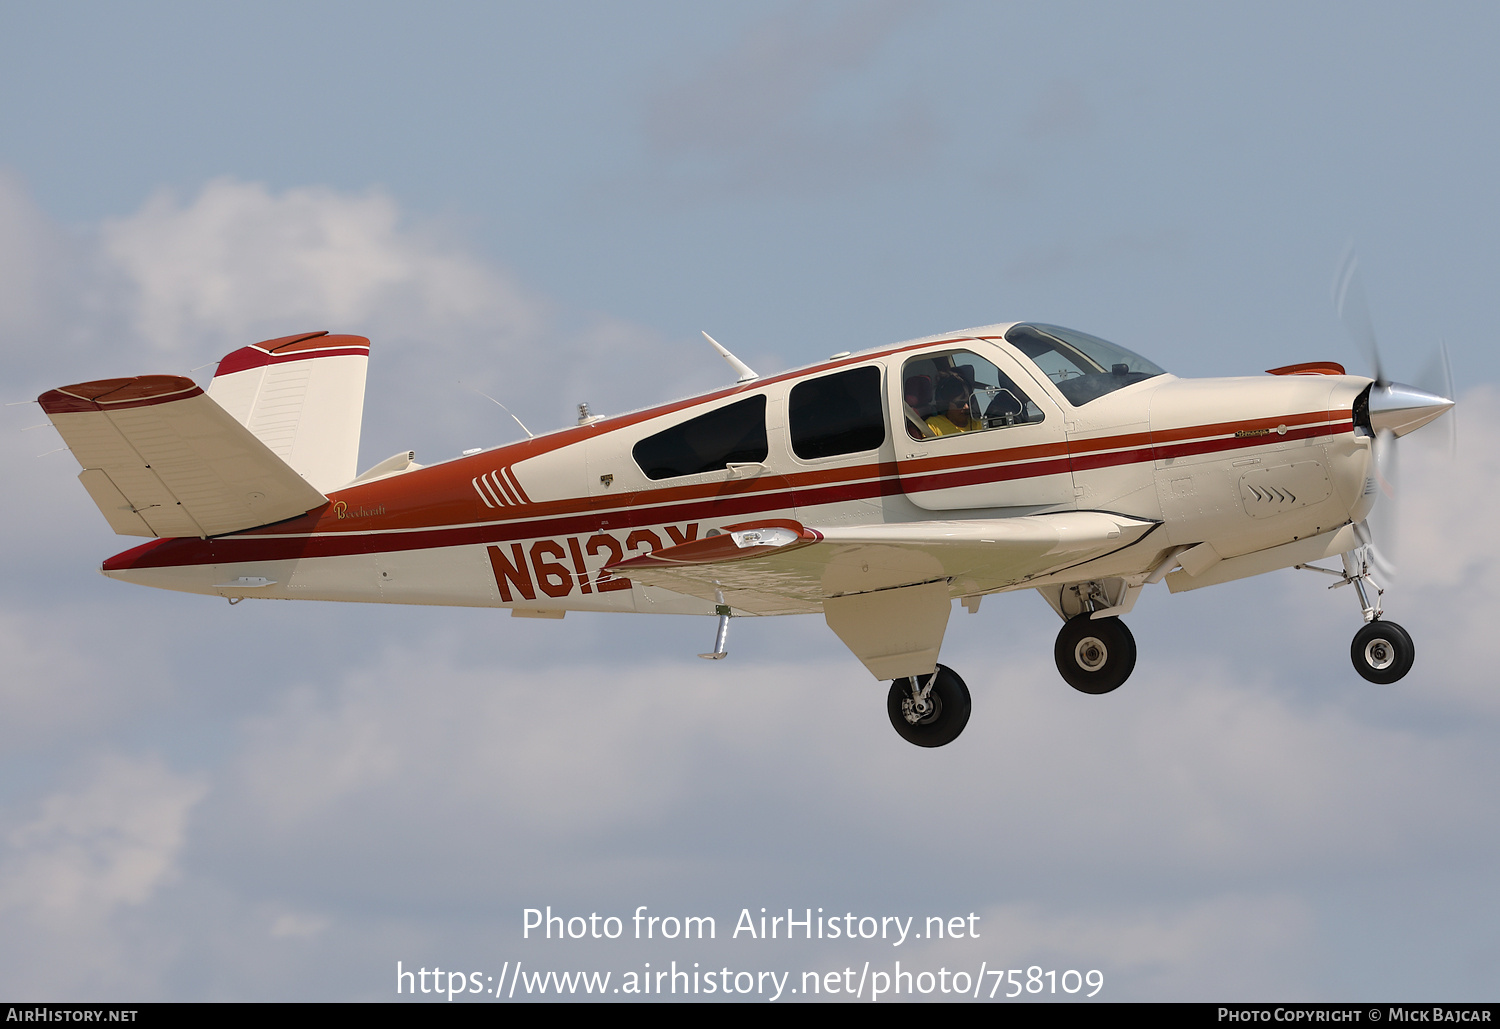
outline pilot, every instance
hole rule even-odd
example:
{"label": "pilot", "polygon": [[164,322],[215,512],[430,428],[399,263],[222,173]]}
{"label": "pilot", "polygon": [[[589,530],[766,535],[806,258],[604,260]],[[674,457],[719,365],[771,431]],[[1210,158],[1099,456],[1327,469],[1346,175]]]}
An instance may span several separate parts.
{"label": "pilot", "polygon": [[928,428],[935,434],[940,436],[978,430],[984,427],[982,422],[972,416],[971,409],[972,401],[967,383],[957,376],[941,379],[934,394],[940,411],[926,420]]}

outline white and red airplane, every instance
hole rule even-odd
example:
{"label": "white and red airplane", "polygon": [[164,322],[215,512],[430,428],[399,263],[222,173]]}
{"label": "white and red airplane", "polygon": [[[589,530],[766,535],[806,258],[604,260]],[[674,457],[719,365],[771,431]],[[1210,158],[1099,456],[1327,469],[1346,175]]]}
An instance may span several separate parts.
{"label": "white and red airplane", "polygon": [[724,657],[729,617],[817,612],[877,680],[892,680],[887,707],[897,733],[918,746],[941,746],[959,736],[971,713],[963,679],[937,661],[953,601],[975,612],[985,594],[1036,589],[1064,621],[1054,652],[1064,680],[1087,694],[1121,686],[1135,666],[1136,644],[1122,620],[1145,586],[1164,580],[1174,593],[1341,555],[1340,581],[1354,585],[1366,618],[1351,647],[1355,669],[1374,683],[1401,679],[1414,659],[1410,636],[1382,614],[1366,520],[1380,493],[1376,437],[1406,434],[1449,410],[1450,399],[1319,362],[1276,369],[1264,377],[1182,380],[1118,345],[1058,326],[1014,322],[913,340],[762,378],[714,343],[740,377],[731,388],[611,418],[581,414],[577,426],[423,467],[406,451],[355,475],[369,340],[317,332],[258,343],[225,356],[206,392],[186,377],[155,375],[61,386],[38,400],[84,469],[78,477],[117,533],[156,538],[104,561],[105,576],[161,588],[221,596],[507,607],[517,616],[560,618],[569,610],[718,615],[715,658]]}

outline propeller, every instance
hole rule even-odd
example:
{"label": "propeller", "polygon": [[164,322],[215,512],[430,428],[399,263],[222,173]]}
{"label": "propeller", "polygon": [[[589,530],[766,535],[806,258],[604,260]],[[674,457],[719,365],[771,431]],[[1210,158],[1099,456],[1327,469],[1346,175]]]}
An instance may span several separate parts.
{"label": "propeller", "polygon": [[1333,285],[1333,299],[1337,313],[1356,345],[1363,352],[1377,386],[1390,385],[1385,376],[1368,303],[1359,269],[1356,252],[1351,242],[1339,261]]}
{"label": "propeller", "polygon": [[[1441,341],[1417,377],[1416,384],[1422,390],[1441,397],[1452,398],[1456,396],[1448,349],[1445,342]],[[1453,410],[1437,424],[1441,431],[1446,454],[1451,459],[1456,457],[1457,439],[1457,411]]]}
{"label": "propeller", "polygon": [[[1366,520],[1355,528],[1358,536],[1369,548],[1372,561],[1387,577],[1394,577],[1397,539],[1398,476],[1397,439],[1433,421],[1454,407],[1453,379],[1446,346],[1441,342],[1420,376],[1421,387],[1394,382],[1386,374],[1354,248],[1351,243],[1340,260],[1333,284],[1333,299],[1339,318],[1368,362],[1374,380],[1367,397],[1369,422],[1374,435],[1372,474],[1379,494]],[[1450,416],[1445,426],[1451,454],[1455,446],[1454,419]]]}

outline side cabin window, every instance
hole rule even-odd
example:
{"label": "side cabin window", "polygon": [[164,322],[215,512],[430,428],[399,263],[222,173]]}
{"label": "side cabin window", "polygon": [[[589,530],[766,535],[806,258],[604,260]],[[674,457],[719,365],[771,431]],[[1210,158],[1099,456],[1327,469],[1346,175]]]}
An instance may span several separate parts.
{"label": "side cabin window", "polygon": [[766,424],[766,396],[759,394],[683,422],[639,441],[631,451],[635,461],[650,480],[657,480],[725,469],[731,463],[763,463],[768,455]]}
{"label": "side cabin window", "polygon": [[907,361],[902,368],[903,398],[907,432],[914,440],[1042,422],[1045,414],[1013,380],[984,357],[967,350],[957,350],[919,356]]}
{"label": "side cabin window", "polygon": [[788,409],[791,446],[795,454],[801,459],[816,459],[877,449],[885,442],[885,426],[880,393],[880,369],[876,366],[866,366],[799,382],[790,392]]}

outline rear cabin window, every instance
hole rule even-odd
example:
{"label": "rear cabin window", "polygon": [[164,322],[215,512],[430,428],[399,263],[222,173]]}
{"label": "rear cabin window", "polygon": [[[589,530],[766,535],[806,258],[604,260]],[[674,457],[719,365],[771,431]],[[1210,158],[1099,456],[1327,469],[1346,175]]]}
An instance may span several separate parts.
{"label": "rear cabin window", "polygon": [[725,469],[730,463],[761,463],[768,455],[765,412],[766,396],[760,394],[699,416],[643,439],[632,450],[633,458],[649,479],[657,480]]}
{"label": "rear cabin window", "polygon": [[802,459],[820,458],[872,450],[882,445],[886,437],[880,390],[880,368],[868,366],[821,377],[799,383],[790,391],[789,406],[790,439],[794,453]]}

